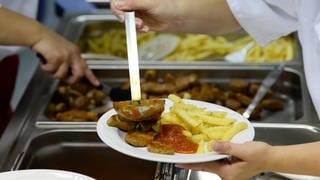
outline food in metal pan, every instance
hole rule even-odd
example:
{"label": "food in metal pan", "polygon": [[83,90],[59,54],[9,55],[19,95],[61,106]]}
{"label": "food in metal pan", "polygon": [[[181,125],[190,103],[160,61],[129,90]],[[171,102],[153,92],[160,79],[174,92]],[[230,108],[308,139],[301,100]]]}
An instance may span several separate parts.
{"label": "food in metal pan", "polygon": [[56,119],[60,121],[72,121],[76,122],[91,121],[97,121],[97,115],[92,112],[88,111],[73,109],[72,110],[68,110],[63,112],[60,112],[56,114]]}
{"label": "food in metal pan", "polygon": [[[257,83],[252,83],[243,79],[232,79],[225,84],[221,84],[202,82],[195,73],[183,74],[175,75],[177,74],[166,73],[161,76],[154,70],[147,70],[144,74],[141,84],[142,98],[145,99],[160,98],[158,97],[166,98],[170,94],[175,94],[182,98],[197,100],[215,103],[232,109],[240,113],[244,112],[244,111],[251,102],[260,85]],[[275,96],[273,91],[270,88],[263,100],[254,111],[249,120],[257,120],[261,119],[261,111],[279,111],[285,108],[283,100]],[[123,85],[123,89],[129,89],[129,82]]]}
{"label": "food in metal pan", "polygon": [[[201,34],[174,34],[180,38],[180,40],[175,50],[161,60],[168,61],[192,61],[215,60],[223,60],[225,55],[237,51],[241,49],[251,42],[255,43],[248,51],[245,57],[245,62],[276,62],[293,60],[296,55],[296,46],[295,39],[291,36],[285,36],[272,42],[269,44],[263,47],[257,43],[256,44],[251,36],[245,35],[235,40],[227,37],[228,36],[213,36]],[[89,36],[83,35],[78,42],[80,48],[82,53],[105,54],[114,55],[125,59],[127,56],[125,30],[120,28],[114,28],[95,36]],[[138,33],[137,37],[138,47],[149,41],[155,38],[162,33],[151,32],[146,33]]]}
{"label": "food in metal pan", "polygon": [[103,92],[90,85],[88,82],[80,82],[73,85],[69,85],[61,82],[58,86],[53,95],[45,111],[45,115],[50,119],[61,121],[97,121],[100,114],[105,112],[109,109],[101,108],[101,112],[92,112],[91,110],[97,107],[104,105],[104,101],[108,96]]}

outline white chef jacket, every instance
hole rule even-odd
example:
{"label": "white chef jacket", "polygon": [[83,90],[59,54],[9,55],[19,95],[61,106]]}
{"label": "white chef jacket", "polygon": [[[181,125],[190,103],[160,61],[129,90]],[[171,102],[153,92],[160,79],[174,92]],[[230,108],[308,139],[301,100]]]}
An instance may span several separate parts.
{"label": "white chef jacket", "polygon": [[295,31],[297,31],[302,47],[304,68],[308,89],[319,118],[320,120],[320,81],[319,83],[320,75],[320,0],[227,0],[230,8],[233,14],[243,28],[259,43],[264,44]]}
{"label": "white chef jacket", "polygon": [[[38,0],[0,0],[0,9],[1,7],[1,6],[16,12],[32,18],[35,18],[37,14],[38,6]],[[10,55],[15,54],[23,49],[22,47],[18,46],[0,46],[0,61],[5,57]],[[1,25],[0,24],[0,29],[6,27],[1,27]]]}

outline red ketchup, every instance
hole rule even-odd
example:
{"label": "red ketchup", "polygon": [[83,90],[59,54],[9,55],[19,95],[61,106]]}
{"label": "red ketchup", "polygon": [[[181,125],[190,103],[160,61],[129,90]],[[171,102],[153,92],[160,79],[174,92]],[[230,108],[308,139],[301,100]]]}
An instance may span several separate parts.
{"label": "red ketchup", "polygon": [[180,153],[184,153],[189,154],[196,153],[198,148],[198,144],[193,142],[186,137],[183,133],[184,128],[182,126],[174,124],[163,124],[165,125],[161,125],[160,132],[160,134],[155,138],[160,141],[168,144],[172,146],[175,150],[175,152]]}

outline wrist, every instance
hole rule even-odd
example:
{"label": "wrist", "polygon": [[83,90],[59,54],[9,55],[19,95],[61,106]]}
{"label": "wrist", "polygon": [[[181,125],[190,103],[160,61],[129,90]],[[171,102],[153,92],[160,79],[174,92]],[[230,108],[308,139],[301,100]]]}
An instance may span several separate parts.
{"label": "wrist", "polygon": [[269,172],[276,171],[277,163],[278,160],[279,162],[278,156],[280,152],[281,154],[281,151],[279,151],[279,147],[277,146],[270,146],[267,151],[265,157],[265,165],[263,171],[265,172]]}
{"label": "wrist", "polygon": [[29,34],[32,34],[28,40],[27,44],[26,45],[32,48],[35,45],[47,36],[48,32],[49,34],[50,32],[46,27],[41,24],[37,22],[35,22],[32,28],[34,28],[29,31],[33,32]]}

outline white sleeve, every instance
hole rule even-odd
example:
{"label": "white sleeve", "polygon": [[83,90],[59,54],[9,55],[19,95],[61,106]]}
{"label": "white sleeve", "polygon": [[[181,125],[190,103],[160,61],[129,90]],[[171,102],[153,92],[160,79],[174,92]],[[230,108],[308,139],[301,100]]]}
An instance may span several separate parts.
{"label": "white sleeve", "polygon": [[256,41],[263,45],[267,44],[271,41],[288,34],[297,30],[298,25],[297,14],[297,8],[298,0],[227,0],[229,6],[233,14],[240,24],[244,30],[248,32]]}

